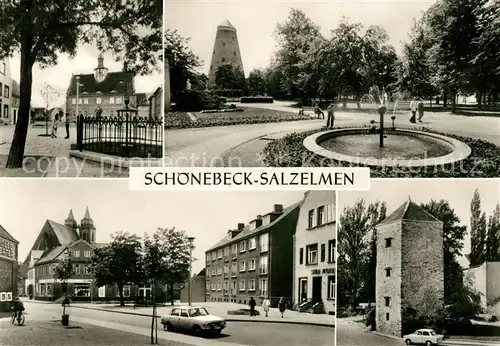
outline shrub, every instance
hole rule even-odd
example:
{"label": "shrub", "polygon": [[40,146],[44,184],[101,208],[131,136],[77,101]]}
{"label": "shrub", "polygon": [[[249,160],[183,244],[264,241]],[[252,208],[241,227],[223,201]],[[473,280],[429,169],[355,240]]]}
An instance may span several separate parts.
{"label": "shrub", "polygon": [[183,128],[190,127],[192,123],[191,119],[186,113],[182,112],[170,112],[165,114],[164,121],[164,126],[166,129],[171,128]]}
{"label": "shrub", "polygon": [[221,101],[218,96],[213,95],[209,92],[193,90],[185,90],[177,93],[176,98],[176,104],[175,109],[178,111],[198,111],[206,109],[218,109],[220,105]]}
{"label": "shrub", "polygon": [[215,95],[228,98],[243,97],[244,95],[244,91],[240,89],[218,89],[213,91]]}
{"label": "shrub", "polygon": [[240,103],[273,103],[273,97],[265,96],[251,96],[249,97],[244,97],[240,98]]}

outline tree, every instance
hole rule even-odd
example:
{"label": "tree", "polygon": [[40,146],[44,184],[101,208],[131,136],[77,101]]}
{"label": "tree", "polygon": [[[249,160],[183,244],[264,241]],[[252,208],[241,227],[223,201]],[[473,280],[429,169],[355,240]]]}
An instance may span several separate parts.
{"label": "tree", "polygon": [[60,95],[59,91],[51,86],[49,83],[45,82],[43,87],[41,91],[40,92],[45,103],[46,109],[45,119],[46,121],[46,136],[50,135],[49,134],[48,129],[48,122],[49,118],[50,106]]}
{"label": "tree", "polygon": [[448,201],[444,200],[435,201],[431,200],[430,202],[419,205],[424,209],[439,220],[443,222],[443,236],[444,240],[443,244],[444,256],[444,290],[445,304],[451,304],[453,301],[453,294],[457,287],[463,286],[463,269],[456,259],[462,255],[463,243],[464,238],[467,232],[467,227],[460,225],[460,220],[450,205]]}
{"label": "tree", "polygon": [[246,89],[246,83],[245,78],[243,72],[240,67],[235,67],[230,63],[225,63],[217,66],[217,69],[215,75],[215,84],[217,88],[222,89],[237,89],[242,90]]}
{"label": "tree", "polygon": [[102,248],[96,248],[92,257],[92,271],[95,281],[97,287],[108,285],[117,285],[120,298],[120,305],[124,306],[123,286],[132,283],[141,283],[143,279],[143,275],[141,269],[141,252],[142,246],[140,237],[126,232],[119,232],[112,235],[113,240],[109,245]]}
{"label": "tree", "polygon": [[33,67],[36,63],[43,67],[56,65],[58,54],[62,53],[74,56],[80,43],[94,44],[100,50],[113,52],[123,63],[124,70],[142,74],[148,74],[152,68],[159,67],[158,54],[162,49],[162,3],[157,0],[147,0],[138,2],[113,0],[99,0],[77,1],[73,0],[62,2],[54,0],[37,1],[33,0],[7,0],[2,2],[2,10],[0,24],[0,60],[10,57],[16,52],[20,52],[20,95],[19,114],[6,167],[13,168],[22,167],[23,157],[29,123],[30,105],[32,93]]}
{"label": "tree", "polygon": [[385,203],[378,202],[367,205],[365,201],[363,199],[356,201],[353,207],[346,207],[343,211],[339,219],[338,240],[339,238],[338,251],[339,255],[338,264],[339,288],[337,296],[352,309],[356,306],[363,292],[367,299],[373,299],[375,294],[374,289],[374,279],[375,271],[368,275],[369,271],[373,269],[373,261],[377,260],[373,258],[371,245],[372,237],[375,225],[385,218],[386,210]]}
{"label": "tree", "polygon": [[[58,262],[53,271],[53,279],[61,281],[62,287],[62,292],[65,297],[67,294],[67,280],[71,278],[74,274],[73,263],[71,253],[68,248],[65,253],[61,255],[62,257]],[[63,315],[65,315],[65,309],[66,305],[63,300]]]}
{"label": "tree", "polygon": [[489,218],[488,223],[486,240],[485,257],[485,261],[500,261],[500,204],[497,204],[492,214]]}
{"label": "tree", "polygon": [[473,266],[482,264],[485,260],[486,250],[487,222],[485,213],[481,209],[481,201],[479,191],[475,190],[473,198],[470,205],[471,216],[470,219],[471,244],[470,265]]}
{"label": "tree", "polygon": [[267,89],[265,76],[263,71],[261,70],[256,69],[252,71],[251,71],[247,80],[248,87],[252,95],[263,95],[267,93]]}

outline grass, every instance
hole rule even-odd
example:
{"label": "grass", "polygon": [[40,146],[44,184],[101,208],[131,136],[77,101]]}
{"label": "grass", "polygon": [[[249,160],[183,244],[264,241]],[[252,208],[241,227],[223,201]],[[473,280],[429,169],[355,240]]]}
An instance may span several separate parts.
{"label": "grass", "polygon": [[197,112],[193,114],[197,121],[192,121],[186,112],[175,112],[167,113],[165,119],[165,129],[184,128],[199,128],[219,126],[227,126],[243,124],[251,124],[274,123],[287,121],[310,120],[310,115],[298,115],[298,112],[285,112],[276,110],[262,109],[250,107],[245,109],[243,106],[244,112],[212,113],[205,114]]}

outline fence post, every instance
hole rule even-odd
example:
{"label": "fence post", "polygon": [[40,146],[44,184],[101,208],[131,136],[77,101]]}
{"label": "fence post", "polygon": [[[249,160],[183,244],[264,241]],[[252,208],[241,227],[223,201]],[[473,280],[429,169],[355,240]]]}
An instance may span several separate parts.
{"label": "fence post", "polygon": [[80,152],[83,151],[83,115],[78,115],[77,118],[77,131],[76,135],[77,139],[77,148]]}

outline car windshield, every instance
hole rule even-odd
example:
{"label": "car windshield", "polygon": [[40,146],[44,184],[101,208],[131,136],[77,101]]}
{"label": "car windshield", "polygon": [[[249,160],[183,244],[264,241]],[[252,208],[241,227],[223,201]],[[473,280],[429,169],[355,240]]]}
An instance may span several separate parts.
{"label": "car windshield", "polygon": [[433,337],[434,336],[437,334],[433,331],[430,331],[430,333]]}
{"label": "car windshield", "polygon": [[206,316],[209,315],[206,309],[204,308],[191,308],[193,309],[189,309],[189,315],[192,317],[202,316]]}

